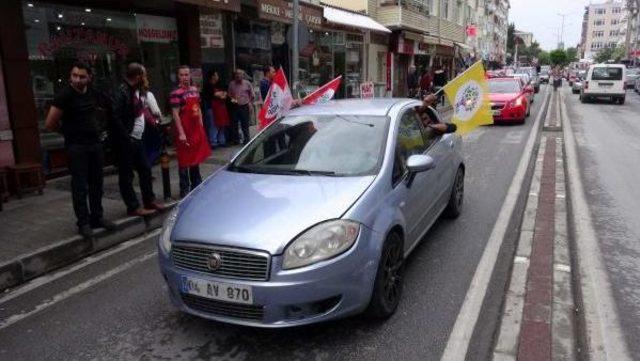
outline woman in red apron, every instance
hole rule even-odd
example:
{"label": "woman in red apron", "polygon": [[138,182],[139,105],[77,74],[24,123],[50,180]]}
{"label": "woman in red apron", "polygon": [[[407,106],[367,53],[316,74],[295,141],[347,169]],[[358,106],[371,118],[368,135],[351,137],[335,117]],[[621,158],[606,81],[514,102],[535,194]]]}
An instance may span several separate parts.
{"label": "woman in red apron", "polygon": [[197,88],[191,86],[190,69],[185,66],[178,69],[178,76],[180,83],[180,87],[172,92],[170,98],[173,113],[173,117],[176,125],[175,142],[179,167],[180,185],[180,196],[183,197],[196,187],[202,182],[199,165],[210,156],[211,150],[204,129],[200,104],[200,96]]}

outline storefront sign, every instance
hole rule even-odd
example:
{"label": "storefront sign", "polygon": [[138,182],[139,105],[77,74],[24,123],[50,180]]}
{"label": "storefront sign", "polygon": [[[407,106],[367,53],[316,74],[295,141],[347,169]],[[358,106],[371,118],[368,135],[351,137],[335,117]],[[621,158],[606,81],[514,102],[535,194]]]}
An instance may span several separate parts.
{"label": "storefront sign", "polygon": [[118,57],[125,58],[131,49],[120,39],[110,34],[103,32],[84,28],[75,27],[63,29],[52,36],[48,42],[43,42],[38,45],[38,50],[43,57],[52,57],[56,51],[62,48],[82,46],[83,47],[88,44],[101,46],[114,52]]}
{"label": "storefront sign", "polygon": [[178,35],[176,23],[175,19],[166,17],[137,14],[136,17],[136,23],[139,42],[169,43],[177,41]]}
{"label": "storefront sign", "polygon": [[[291,24],[293,17],[292,3],[284,0],[259,0],[259,18]],[[322,8],[317,7],[302,3],[299,6],[300,10],[299,19],[306,24],[309,28],[320,29],[322,25],[323,13]]]}
{"label": "storefront sign", "polygon": [[222,14],[219,13],[215,14],[204,14],[200,13],[200,24],[201,46],[203,48],[224,48],[223,28],[222,21]]}
{"label": "storefront sign", "polygon": [[360,84],[360,88],[361,98],[364,99],[373,99],[375,90],[373,82],[365,82]]}
{"label": "storefront sign", "polygon": [[237,12],[241,12],[241,0],[174,0],[179,2],[192,4],[204,7],[213,8],[221,10]]}
{"label": "storefront sign", "polygon": [[398,37],[398,43],[397,52],[400,54],[406,54],[410,55],[414,54],[414,41],[409,39],[406,39],[402,37]]}

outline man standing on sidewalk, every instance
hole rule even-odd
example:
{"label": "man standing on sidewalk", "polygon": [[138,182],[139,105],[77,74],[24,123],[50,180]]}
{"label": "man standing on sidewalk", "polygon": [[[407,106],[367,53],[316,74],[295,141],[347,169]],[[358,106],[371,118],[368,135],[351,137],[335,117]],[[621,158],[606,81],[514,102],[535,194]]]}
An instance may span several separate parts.
{"label": "man standing on sidewalk", "polygon": [[[118,162],[119,174],[119,186],[122,197],[126,205],[128,214],[134,216],[144,216],[152,214],[157,210],[162,211],[165,207],[155,201],[155,197],[152,186],[151,167],[147,159],[141,138],[144,131],[144,97],[143,86],[146,73],[144,66],[138,63],[130,63],[127,68],[124,81],[117,89],[114,94],[113,106],[112,139]],[[133,187],[134,168],[138,174],[144,208],[141,207]]]}
{"label": "man standing on sidewalk", "polygon": [[[69,159],[69,166],[71,174],[71,185],[73,206],[77,221],[79,232],[83,237],[88,238],[92,236],[92,228],[103,227],[110,230],[116,229],[114,224],[103,219],[102,197],[103,193],[103,151],[100,139],[100,131],[98,123],[98,112],[105,112],[109,105],[106,97],[90,86],[91,76],[91,71],[88,65],[79,62],[73,65],[70,74],[70,84],[64,87],[55,97],[46,119],[46,128],[51,131],[61,131],[64,137]],[[87,204],[87,195],[89,199],[89,208]]]}
{"label": "man standing on sidewalk", "polygon": [[271,84],[276,73],[274,66],[270,65],[268,65],[263,68],[264,74],[264,78],[261,80],[260,85],[261,100],[264,103],[271,85]]}
{"label": "man standing on sidewalk", "polygon": [[237,68],[234,74],[234,79],[229,86],[229,94],[233,105],[232,110],[232,134],[237,134],[238,125],[240,125],[243,135],[243,144],[247,144],[250,138],[249,131],[249,126],[254,98],[252,86],[250,82],[244,79],[244,71]]}

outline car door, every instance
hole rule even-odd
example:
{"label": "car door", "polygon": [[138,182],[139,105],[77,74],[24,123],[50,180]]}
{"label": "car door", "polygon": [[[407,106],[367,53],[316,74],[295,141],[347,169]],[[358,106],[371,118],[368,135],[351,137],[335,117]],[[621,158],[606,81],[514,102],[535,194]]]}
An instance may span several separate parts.
{"label": "car door", "polygon": [[437,192],[433,185],[438,182],[437,164],[434,169],[416,174],[410,186],[408,181],[409,175],[406,166],[407,159],[412,155],[426,153],[429,145],[427,141],[422,123],[414,110],[410,108],[401,112],[396,138],[394,168],[392,177],[393,187],[404,194],[404,198],[400,204],[401,211],[405,219],[405,230],[407,234],[405,246],[405,252],[412,248],[425,231],[425,228],[429,226],[430,219],[428,217],[434,201],[437,197]]}
{"label": "car door", "polygon": [[453,165],[454,161],[454,151],[456,144],[456,135],[452,133],[446,134],[440,134],[432,129],[426,127],[425,131],[427,146],[426,154],[433,158],[436,166],[432,171],[435,176],[435,183],[431,183],[429,186],[434,191],[434,198],[429,204],[427,219],[425,223],[429,226],[436,220],[448,200],[455,173]]}

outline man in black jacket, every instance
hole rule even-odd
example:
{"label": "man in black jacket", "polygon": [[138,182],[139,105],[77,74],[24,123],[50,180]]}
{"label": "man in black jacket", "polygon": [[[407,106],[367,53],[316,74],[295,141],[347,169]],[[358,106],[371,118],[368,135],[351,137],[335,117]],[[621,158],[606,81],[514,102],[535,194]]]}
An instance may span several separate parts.
{"label": "man in black jacket", "polygon": [[[78,62],[73,65],[70,74],[70,82],[56,96],[48,113],[45,125],[49,131],[61,131],[64,137],[69,161],[69,168],[71,175],[71,184],[73,208],[76,216],[79,233],[84,237],[89,238],[93,233],[91,228],[103,227],[110,230],[115,229],[115,224],[103,219],[102,197],[103,193],[103,167],[104,159],[100,136],[101,129],[98,123],[99,112],[108,112],[109,105],[108,98],[91,86],[91,70],[88,65]],[[86,205],[89,198],[89,206]]]}
{"label": "man in black jacket", "polygon": [[[134,216],[145,216],[164,209],[164,206],[156,202],[152,184],[151,167],[146,157],[141,137],[144,130],[144,97],[142,86],[146,73],[145,67],[138,63],[130,63],[127,68],[124,81],[116,90],[113,98],[113,117],[111,133],[114,149],[117,155],[119,171],[119,186],[121,195],[126,205],[128,214]],[[134,169],[138,174],[144,209],[141,205],[133,188]]]}

